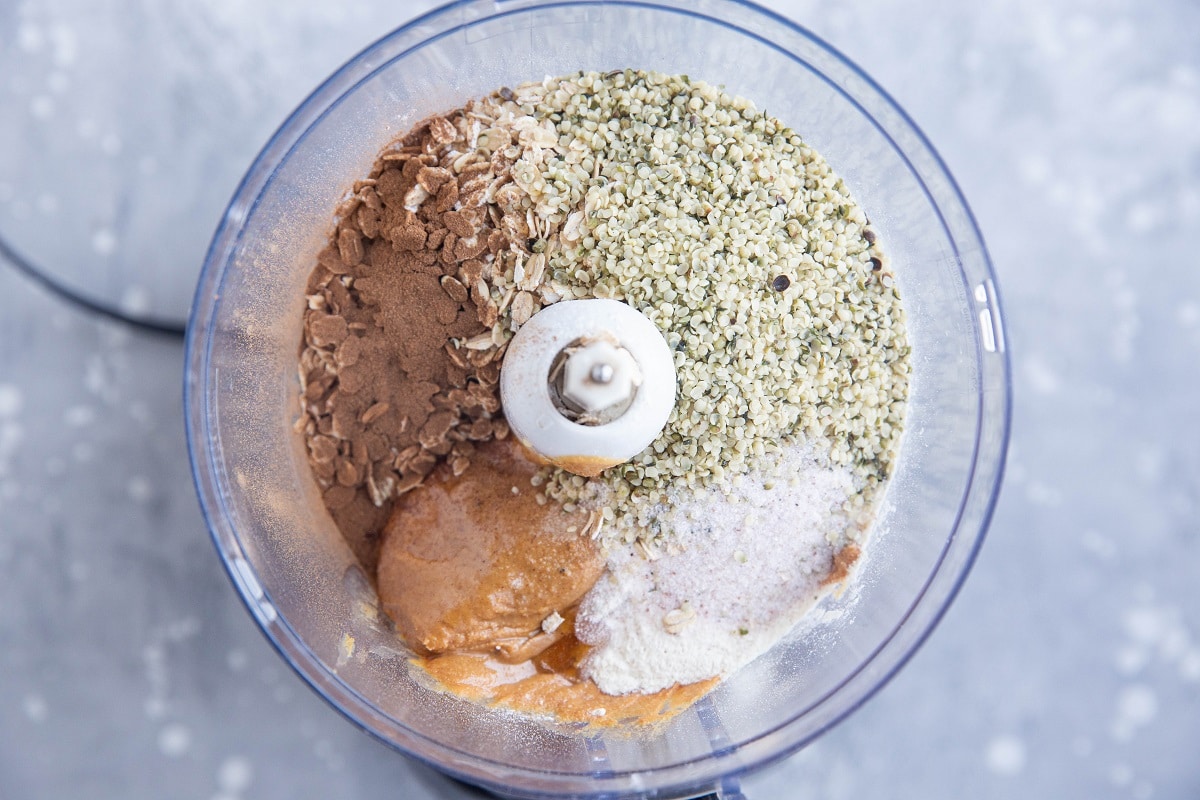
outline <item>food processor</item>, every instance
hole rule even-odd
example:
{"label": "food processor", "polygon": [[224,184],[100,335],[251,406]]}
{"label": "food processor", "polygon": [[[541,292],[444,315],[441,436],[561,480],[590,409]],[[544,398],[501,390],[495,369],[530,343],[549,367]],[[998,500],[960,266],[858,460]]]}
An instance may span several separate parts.
{"label": "food processor", "polygon": [[[969,209],[939,157],[908,117],[871,79],[807,30],[751,4],[729,0],[563,1],[465,0],[424,15],[376,42],[331,76],[286,121],[249,168],[215,234],[201,275],[188,330],[184,408],[193,469],[207,524],[234,584],[265,635],[300,676],[349,719],[391,747],[502,797],[739,797],[738,776],[795,752],[854,710],[893,675],[931,631],[957,591],[981,543],[998,492],[1009,431],[1009,368],[999,300],[987,252]],[[298,414],[296,367],[308,275],[332,229],[334,210],[387,144],[419,120],[505,86],[575,71],[631,68],[690,75],[742,96],[790,126],[828,160],[867,214],[888,252],[907,315],[912,354],[911,392],[900,456],[856,573],[842,592],[826,597],[789,637],[669,723],[646,731],[566,729],[487,709],[431,690],[412,675],[404,646],[377,611],[374,590],[325,509],[294,424]]]}

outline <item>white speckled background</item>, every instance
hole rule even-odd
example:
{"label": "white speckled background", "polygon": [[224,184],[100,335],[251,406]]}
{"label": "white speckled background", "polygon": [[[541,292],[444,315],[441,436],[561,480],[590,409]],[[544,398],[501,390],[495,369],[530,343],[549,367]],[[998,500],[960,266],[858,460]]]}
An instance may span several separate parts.
{"label": "white speckled background", "polygon": [[[823,35],[880,81],[921,125],[956,175],[988,239],[1006,301],[1017,400],[1009,474],[988,542],[961,596],[927,645],[882,693],[807,751],[746,781],[750,798],[1200,798],[1200,378],[1200,262],[1193,250],[1200,223],[1200,6],[1185,0],[1012,0],[884,2],[779,0],[766,4]],[[0,798],[467,797],[468,793],[367,738],[311,693],[273,653],[235,597],[201,522],[186,461],[180,403],[182,347],[81,316],[0,263]],[[239,177],[275,127],[316,83],[368,42],[433,4],[359,0],[320,2],[0,0],[0,232],[71,283],[131,309],[182,317],[209,237]]]}

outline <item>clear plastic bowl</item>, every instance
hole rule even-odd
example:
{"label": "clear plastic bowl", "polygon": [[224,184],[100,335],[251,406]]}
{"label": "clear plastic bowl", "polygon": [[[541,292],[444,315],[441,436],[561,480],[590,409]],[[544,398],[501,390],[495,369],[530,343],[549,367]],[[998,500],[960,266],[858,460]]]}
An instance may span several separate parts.
{"label": "clear plastic bowl", "polygon": [[[874,82],[825,43],[795,24],[751,5],[727,0],[627,2],[498,2],[471,0],[433,11],[378,41],[333,75],[282,126],[249,169],[216,233],[199,282],[189,330],[185,392],[186,416],[195,480],[216,546],[247,606],[284,659],[331,704],[381,740],[454,776],[509,796],[689,796],[714,789],[733,794],[737,775],[798,750],[847,715],[887,681],[931,631],[959,587],[983,538],[999,487],[1009,430],[1009,373],[996,288],[983,242],[969,210],[942,162],[909,118]],[[297,415],[296,365],[306,278],[332,226],[331,214],[354,180],[366,174],[381,147],[423,117],[506,85],[579,70],[628,67],[680,73],[728,87],[791,126],[829,160],[870,217],[890,255],[909,317],[914,367],[906,433],[896,471],[858,576],[849,590],[819,607],[811,622],[653,736],[559,733],[426,690],[413,681],[399,643],[368,612],[372,590],[322,506],[293,423]]]}

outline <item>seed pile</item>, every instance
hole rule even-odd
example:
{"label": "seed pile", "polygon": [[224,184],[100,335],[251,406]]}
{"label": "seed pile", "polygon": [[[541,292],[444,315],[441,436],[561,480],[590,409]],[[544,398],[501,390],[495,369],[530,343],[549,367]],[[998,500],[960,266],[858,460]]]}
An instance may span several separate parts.
{"label": "seed pile", "polygon": [[[537,171],[516,162],[512,172],[540,216],[563,221],[563,233],[548,251],[549,288],[563,297],[610,297],[628,302],[658,325],[675,351],[679,382],[678,404],[662,435],[641,456],[604,474],[607,537],[651,543],[661,538],[653,510],[673,490],[717,484],[747,473],[754,460],[791,442],[824,442],[830,464],[851,467],[864,488],[851,504],[869,504],[873,488],[888,476],[900,432],[908,386],[908,348],[903,313],[885,257],[864,214],[826,162],[789,129],[741,99],[686,78],[627,70],[604,74],[584,73],[517,89],[521,114],[554,122],[559,141]],[[560,471],[547,474],[546,495],[573,503],[597,497],[595,485]]]}

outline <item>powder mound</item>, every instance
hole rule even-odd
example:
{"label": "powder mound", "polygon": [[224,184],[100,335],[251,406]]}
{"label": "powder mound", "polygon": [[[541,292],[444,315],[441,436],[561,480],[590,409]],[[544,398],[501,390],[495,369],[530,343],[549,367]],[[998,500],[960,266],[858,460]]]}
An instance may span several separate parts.
{"label": "powder mound", "polygon": [[795,447],[750,474],[727,497],[720,486],[672,497],[657,509],[657,522],[672,527],[674,548],[649,560],[637,545],[616,547],[608,554],[608,572],[584,598],[577,619],[577,636],[593,647],[581,670],[606,693],[652,692],[671,686],[730,674],[768,650],[797,623],[828,586],[836,557],[847,541],[848,521],[839,511],[855,487],[851,469],[821,465],[807,452]]}

